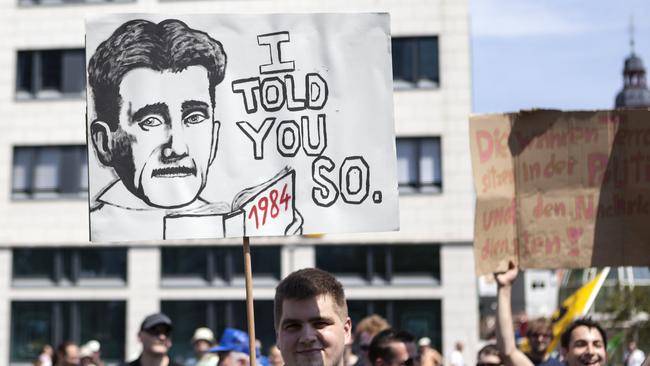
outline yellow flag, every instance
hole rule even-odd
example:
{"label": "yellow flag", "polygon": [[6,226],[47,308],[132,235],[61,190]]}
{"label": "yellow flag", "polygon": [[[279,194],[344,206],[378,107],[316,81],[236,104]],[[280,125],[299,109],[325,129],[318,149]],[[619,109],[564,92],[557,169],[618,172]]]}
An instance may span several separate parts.
{"label": "yellow flag", "polygon": [[553,331],[553,339],[548,349],[548,353],[554,350],[560,339],[561,335],[569,324],[575,319],[584,316],[592,305],[601,287],[609,272],[609,267],[606,267],[593,279],[584,285],[562,302],[561,306],[554,312],[551,319]]}

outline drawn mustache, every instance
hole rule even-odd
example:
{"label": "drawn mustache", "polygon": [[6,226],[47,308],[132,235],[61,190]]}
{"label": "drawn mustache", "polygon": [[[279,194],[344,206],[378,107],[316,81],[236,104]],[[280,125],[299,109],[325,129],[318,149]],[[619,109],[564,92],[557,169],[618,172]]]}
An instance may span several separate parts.
{"label": "drawn mustache", "polygon": [[151,174],[152,177],[161,176],[177,176],[196,175],[196,168],[192,167],[180,166],[175,166],[173,167],[169,167],[154,169]]}

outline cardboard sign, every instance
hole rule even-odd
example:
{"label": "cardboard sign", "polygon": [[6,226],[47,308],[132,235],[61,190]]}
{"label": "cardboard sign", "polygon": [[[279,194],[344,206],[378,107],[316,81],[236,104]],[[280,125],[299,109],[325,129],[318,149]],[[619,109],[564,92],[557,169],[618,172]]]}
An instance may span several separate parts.
{"label": "cardboard sign", "polygon": [[572,268],[602,266],[649,265],[650,252],[650,110],[630,110],[583,112],[568,112],[537,110],[510,114],[481,115],[470,118],[470,135],[474,180],[477,197],[475,224],[475,256],[478,275],[507,269],[508,261],[513,261],[523,268]]}
{"label": "cardboard sign", "polygon": [[94,241],[164,240],[398,230],[399,225],[389,23],[388,14],[172,15],[127,14],[96,18],[87,22],[86,47],[87,68],[90,213],[90,237]]}

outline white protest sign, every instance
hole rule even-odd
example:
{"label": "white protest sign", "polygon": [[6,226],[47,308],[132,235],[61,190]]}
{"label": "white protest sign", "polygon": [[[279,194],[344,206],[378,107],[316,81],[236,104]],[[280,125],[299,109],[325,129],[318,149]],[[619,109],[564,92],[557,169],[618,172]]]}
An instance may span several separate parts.
{"label": "white protest sign", "polygon": [[92,241],[122,241],[384,231],[398,230],[399,222],[392,88],[389,17],[383,14],[166,15],[132,14],[100,17],[87,21],[86,48],[88,87],[88,116],[90,215],[90,235]]}

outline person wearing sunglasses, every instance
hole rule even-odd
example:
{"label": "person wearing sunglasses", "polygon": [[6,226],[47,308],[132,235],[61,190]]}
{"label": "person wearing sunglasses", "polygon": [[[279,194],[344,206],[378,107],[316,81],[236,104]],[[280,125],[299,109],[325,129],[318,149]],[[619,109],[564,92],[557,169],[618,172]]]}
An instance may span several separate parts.
{"label": "person wearing sunglasses", "polygon": [[142,322],[138,336],[139,339],[142,344],[142,351],[139,357],[126,365],[131,366],[182,366],[175,362],[168,356],[168,352],[172,344],[171,338],[172,324],[171,319],[166,315],[162,313],[155,313],[146,317]]}
{"label": "person wearing sunglasses", "polygon": [[419,357],[415,354],[409,352],[408,340],[405,336],[406,332],[401,332],[391,329],[387,329],[374,336],[369,346],[368,356],[373,366],[419,366]]}

